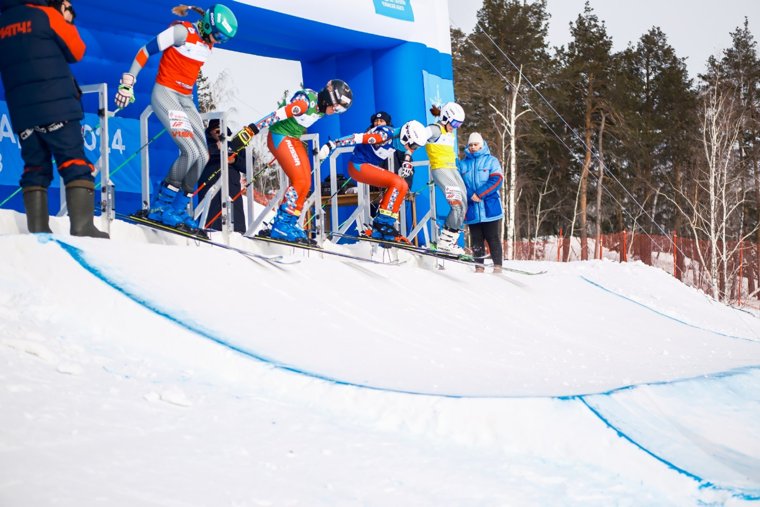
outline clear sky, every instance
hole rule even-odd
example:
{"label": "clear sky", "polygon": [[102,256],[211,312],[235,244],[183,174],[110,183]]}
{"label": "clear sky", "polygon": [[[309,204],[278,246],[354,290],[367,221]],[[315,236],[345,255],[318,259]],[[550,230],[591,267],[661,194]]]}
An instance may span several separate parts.
{"label": "clear sky", "polygon": [[[589,0],[592,7],[601,20],[605,22],[609,34],[613,40],[615,50],[622,50],[631,42],[636,42],[651,26],[658,26],[664,31],[679,57],[687,57],[687,65],[691,76],[704,71],[706,59],[711,55],[719,54],[731,44],[730,33],[738,26],[743,25],[744,17],[748,17],[751,30],[755,36],[756,41],[760,41],[760,0]],[[548,0],[548,9],[551,16],[549,30],[549,43],[554,46],[566,44],[570,38],[568,25],[582,12],[585,0]],[[468,33],[476,24],[476,14],[483,0],[448,0],[451,22]]]}

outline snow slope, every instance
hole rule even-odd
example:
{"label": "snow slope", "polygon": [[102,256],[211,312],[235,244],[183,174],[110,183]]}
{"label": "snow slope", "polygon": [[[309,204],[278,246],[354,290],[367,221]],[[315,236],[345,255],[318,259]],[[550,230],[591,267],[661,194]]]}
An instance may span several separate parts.
{"label": "snow slope", "polygon": [[[349,261],[233,237],[233,244],[264,255],[282,255],[284,264],[272,264],[116,221],[110,242],[68,236],[66,219],[54,219],[52,236],[24,235],[22,215],[0,210],[0,472],[0,505],[231,505],[431,505],[749,505],[760,501],[760,319],[713,301],[658,270],[636,263],[507,263],[512,268],[549,271],[542,276],[475,274],[466,266],[448,263],[439,271],[433,261],[398,253],[398,266]],[[371,245],[330,247],[359,255],[373,255]],[[376,260],[391,260],[392,253],[376,251]]]}

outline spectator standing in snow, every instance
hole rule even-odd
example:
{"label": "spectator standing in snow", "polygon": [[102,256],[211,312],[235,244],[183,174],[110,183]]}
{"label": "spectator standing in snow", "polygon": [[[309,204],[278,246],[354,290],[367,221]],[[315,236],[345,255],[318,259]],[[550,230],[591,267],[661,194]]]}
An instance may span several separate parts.
{"label": "spectator standing in snow", "polygon": [[[206,130],[206,140],[209,147],[209,160],[199,180],[202,186],[198,193],[198,199],[203,200],[209,189],[218,181],[221,174],[221,151],[222,143],[221,138],[220,121],[216,119],[211,119]],[[229,194],[231,198],[238,197],[231,203],[234,231],[245,233],[245,216],[243,206],[243,201],[240,197],[241,189],[241,177],[245,176],[246,171],[244,155],[233,154],[228,166],[228,182]],[[221,191],[210,201],[208,215],[209,220],[216,216],[221,209]],[[221,230],[221,220],[217,219],[209,225],[209,229]],[[227,137],[231,136],[232,132],[227,128]]]}
{"label": "spectator standing in snow", "polygon": [[33,233],[50,233],[47,190],[53,179],[53,158],[65,187],[72,235],[108,238],[108,234],[98,230],[93,224],[94,202],[94,167],[85,155],[80,123],[84,116],[80,99],[82,94],[68,65],[83,59],[86,47],[74,25],[75,12],[70,0],[0,0],[0,70],[13,129],[19,136],[24,169],[20,180],[29,231]]}
{"label": "spectator standing in snow", "polygon": [[[469,227],[473,255],[481,265],[485,254],[484,244],[487,242],[494,265],[494,273],[502,273],[502,245],[500,240],[501,220],[503,216],[503,212],[499,190],[502,186],[504,177],[499,161],[491,154],[488,146],[479,133],[473,132],[469,137],[464,159],[459,162],[459,170],[466,187],[467,203],[467,209],[464,223]],[[476,266],[476,272],[483,272],[483,266]]]}
{"label": "spectator standing in snow", "polygon": [[201,173],[209,159],[203,122],[193,100],[193,90],[201,68],[209,57],[214,46],[225,42],[235,36],[238,26],[235,14],[223,4],[216,4],[205,10],[198,7],[181,5],[171,9],[176,15],[185,16],[190,9],[203,16],[196,23],[177,21],[140,48],[128,71],[122,75],[114,103],[121,109],[134,102],[134,87],[139,73],[152,55],[161,53],[161,58],[151,97],[151,104],[154,112],[179,149],[180,155],[174,162],[155,195],[146,214],[148,219],[192,232],[198,232],[198,223],[189,215],[187,208]]}

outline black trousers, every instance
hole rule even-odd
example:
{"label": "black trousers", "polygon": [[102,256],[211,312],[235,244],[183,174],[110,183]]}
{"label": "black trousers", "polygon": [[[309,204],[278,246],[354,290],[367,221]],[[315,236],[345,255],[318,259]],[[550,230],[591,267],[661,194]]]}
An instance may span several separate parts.
{"label": "black trousers", "polygon": [[475,260],[479,263],[484,263],[482,258],[485,254],[485,242],[488,243],[491,258],[495,266],[502,266],[503,252],[502,245],[500,241],[501,220],[478,223],[468,225],[470,233],[471,245],[474,257],[479,258]]}
{"label": "black trousers", "polygon": [[[246,228],[245,218],[242,195],[232,202],[231,210],[228,210],[234,223],[234,231],[244,233]],[[216,171],[219,167],[208,164],[205,168],[199,180],[199,184],[206,182],[206,186],[198,192],[198,200],[202,201],[207,192],[218,180],[221,173]],[[236,170],[229,168],[228,173],[228,178],[229,192],[231,197],[235,196],[241,191],[240,173]],[[208,220],[211,220],[215,215],[221,211],[221,200],[222,194],[220,190],[209,205]],[[210,224],[208,228],[216,230],[221,230],[221,217]]]}
{"label": "black trousers", "polygon": [[21,156],[24,162],[24,168],[20,181],[20,187],[38,186],[48,188],[53,178],[53,157],[64,184],[77,180],[95,181],[92,175],[94,168],[87,158],[85,152],[80,121],[70,121],[62,124],[57,124],[30,130],[20,135]]}

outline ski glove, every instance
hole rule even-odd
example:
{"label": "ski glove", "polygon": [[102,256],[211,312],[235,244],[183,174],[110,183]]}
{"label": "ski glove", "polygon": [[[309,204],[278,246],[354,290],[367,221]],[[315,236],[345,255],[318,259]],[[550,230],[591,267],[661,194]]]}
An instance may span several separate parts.
{"label": "ski glove", "polygon": [[245,149],[254,137],[259,131],[258,127],[252,123],[242,129],[232,137],[232,138],[228,143],[228,151],[230,155],[237,153]]}
{"label": "ski glove", "polygon": [[336,145],[335,141],[329,140],[326,144],[322,146],[318,154],[319,160],[321,163],[324,159],[328,158],[333,149],[335,149]]}
{"label": "ski glove", "polygon": [[133,87],[136,82],[135,76],[129,73],[123,73],[117,93],[115,97],[115,103],[117,107],[121,109],[124,108],[135,101]]}
{"label": "ski glove", "polygon": [[414,173],[414,169],[410,161],[404,161],[398,171],[398,175],[402,178],[406,178],[410,176]]}

